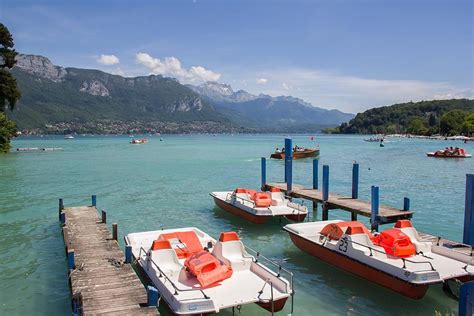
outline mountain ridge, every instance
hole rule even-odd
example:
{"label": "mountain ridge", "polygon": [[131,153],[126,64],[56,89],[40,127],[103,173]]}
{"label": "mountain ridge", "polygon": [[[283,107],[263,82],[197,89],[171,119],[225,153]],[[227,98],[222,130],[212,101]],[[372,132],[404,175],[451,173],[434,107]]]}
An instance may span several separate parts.
{"label": "mountain ridge", "polygon": [[[100,132],[123,133],[129,129],[138,130],[143,126],[159,126],[169,132],[240,132],[274,132],[278,131],[291,132],[316,131],[328,126],[334,126],[354,116],[337,111],[321,109],[294,97],[273,97],[261,94],[256,96],[242,90],[234,91],[230,85],[210,81],[200,87],[181,84],[177,79],[155,75],[128,77],[112,74],[99,70],[56,66],[45,56],[18,54],[16,66],[11,70],[16,79],[23,96],[18,103],[17,109],[9,116],[16,121],[20,129],[32,129],[42,133],[59,133],[79,129],[83,126],[88,126],[88,130],[94,130],[94,125],[113,126]],[[170,130],[165,128],[168,123],[174,127]],[[181,124],[184,128],[175,128]],[[190,128],[194,124],[200,127]],[[122,128],[117,127],[122,124]]]}
{"label": "mountain ridge", "polygon": [[208,100],[217,109],[238,124],[245,124],[249,127],[253,127],[262,126],[268,130],[277,131],[290,131],[305,132],[314,131],[314,125],[323,128],[338,125],[353,118],[353,114],[342,112],[338,110],[329,110],[316,107],[309,103],[301,99],[290,96],[280,96],[274,97],[264,94],[254,95],[242,90],[234,92],[231,86],[227,84],[222,84],[215,82],[207,82],[198,86],[186,85],[190,88]]}

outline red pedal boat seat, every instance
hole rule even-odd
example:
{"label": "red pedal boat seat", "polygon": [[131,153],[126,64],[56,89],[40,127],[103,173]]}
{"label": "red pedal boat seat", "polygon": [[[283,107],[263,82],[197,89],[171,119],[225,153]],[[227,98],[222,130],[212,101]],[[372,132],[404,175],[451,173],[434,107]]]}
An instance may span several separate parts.
{"label": "red pedal boat seat", "polygon": [[373,239],[373,243],[384,248],[387,254],[402,258],[411,256],[416,254],[416,249],[409,237],[404,233],[398,229],[391,228],[382,232],[377,236]]}
{"label": "red pedal boat seat", "polygon": [[207,287],[215,283],[226,279],[231,277],[233,272],[231,267],[223,264],[215,257],[207,251],[201,251],[191,255],[185,262],[184,264],[188,271],[195,276],[202,287]]}
{"label": "red pedal boat seat", "polygon": [[175,251],[179,259],[183,259],[187,258],[194,253],[198,252],[203,250],[203,248],[199,240],[199,239],[194,231],[186,231],[182,232],[177,232],[162,234],[159,239],[162,240],[167,240],[170,242],[171,246]]}
{"label": "red pedal boat seat", "polygon": [[374,237],[370,232],[365,226],[365,225],[360,222],[356,221],[347,221],[345,222],[339,222],[327,224],[321,231],[320,234],[327,237],[331,240],[339,240],[346,232],[349,227],[355,229],[351,229],[351,234],[355,234],[358,230],[368,235],[370,239],[373,239]]}

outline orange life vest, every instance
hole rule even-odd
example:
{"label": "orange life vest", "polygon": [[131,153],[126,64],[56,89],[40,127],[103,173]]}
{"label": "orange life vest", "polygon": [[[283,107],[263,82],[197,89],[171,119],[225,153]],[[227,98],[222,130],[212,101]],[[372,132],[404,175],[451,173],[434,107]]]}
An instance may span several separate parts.
{"label": "orange life vest", "polygon": [[255,202],[255,206],[258,207],[268,207],[271,205],[272,201],[271,197],[268,193],[264,192],[257,192],[252,196],[252,200]]}
{"label": "orange life vest", "polygon": [[202,287],[207,287],[221,281],[231,277],[233,272],[231,267],[221,263],[217,258],[210,253],[206,251],[201,251],[193,254],[188,258],[186,260],[184,264],[188,271],[195,276]]}
{"label": "orange life vest", "polygon": [[398,257],[410,257],[416,253],[416,249],[411,240],[407,235],[400,230],[395,228],[391,228],[382,232],[374,238],[373,242],[377,245],[382,247],[385,249],[386,253]]}

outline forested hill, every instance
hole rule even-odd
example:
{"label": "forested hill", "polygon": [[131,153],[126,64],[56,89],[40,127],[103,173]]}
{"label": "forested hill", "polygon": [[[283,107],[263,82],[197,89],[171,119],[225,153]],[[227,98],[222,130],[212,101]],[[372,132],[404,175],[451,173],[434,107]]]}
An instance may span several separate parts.
{"label": "forested hill", "polygon": [[360,134],[384,134],[407,133],[423,135],[434,134],[440,132],[444,134],[450,134],[469,133],[466,129],[466,123],[470,114],[474,114],[474,100],[464,99],[453,99],[449,100],[439,100],[403,103],[394,105],[375,108],[357,114],[355,118],[333,129],[326,130],[326,132],[333,133]]}
{"label": "forested hill", "polygon": [[42,56],[18,54],[16,66],[10,71],[15,77],[22,95],[14,112],[8,114],[24,133],[46,134],[83,133],[119,134],[124,133],[151,133],[159,131],[163,133],[204,132],[218,133],[225,132],[314,132],[326,127],[333,127],[352,118],[353,114],[318,108],[299,99],[288,96],[284,97],[256,96],[241,90],[234,93],[230,86],[214,82],[196,86],[185,86],[175,79],[154,75],[135,77],[124,77],[90,69],[66,68],[54,65],[48,58]]}

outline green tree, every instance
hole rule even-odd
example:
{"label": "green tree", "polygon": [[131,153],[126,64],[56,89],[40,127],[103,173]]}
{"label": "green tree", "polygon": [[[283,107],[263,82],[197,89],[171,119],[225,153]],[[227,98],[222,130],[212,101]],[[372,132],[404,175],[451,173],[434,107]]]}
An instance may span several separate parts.
{"label": "green tree", "polygon": [[461,110],[456,109],[448,112],[443,115],[440,122],[441,131],[443,134],[454,135],[458,135],[462,132],[465,119],[468,113]]}
{"label": "green tree", "polygon": [[438,125],[438,121],[436,117],[432,112],[429,117],[428,124],[429,127],[437,127]]}
{"label": "green tree", "polygon": [[408,125],[407,132],[411,134],[419,135],[423,135],[427,134],[429,130],[428,129],[425,125],[425,121],[421,118],[419,117],[415,117],[411,119]]}
{"label": "green tree", "polygon": [[0,152],[8,152],[10,148],[10,140],[16,133],[16,126],[14,122],[6,117],[5,113],[1,112],[0,113]]}
{"label": "green tree", "polygon": [[463,124],[463,133],[467,134],[465,135],[470,135],[474,134],[474,113],[468,115],[465,120]]}
{"label": "green tree", "polygon": [[4,112],[7,108],[12,111],[21,95],[17,87],[16,80],[9,71],[16,63],[15,56],[16,58],[17,53],[13,48],[14,44],[12,36],[7,27],[0,22],[0,152],[8,152],[10,148],[10,140],[16,135],[16,128],[15,123],[7,118]]}

